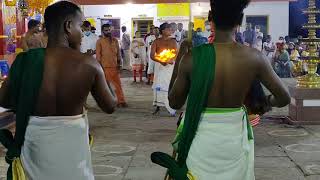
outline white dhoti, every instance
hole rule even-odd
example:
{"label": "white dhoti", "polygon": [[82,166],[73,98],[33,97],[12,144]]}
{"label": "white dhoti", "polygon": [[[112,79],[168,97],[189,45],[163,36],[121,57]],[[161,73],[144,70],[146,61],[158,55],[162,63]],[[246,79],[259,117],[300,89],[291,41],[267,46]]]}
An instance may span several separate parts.
{"label": "white dhoti", "polygon": [[154,81],[152,88],[153,88],[154,94],[154,100],[153,104],[154,106],[165,107],[171,115],[175,115],[176,111],[169,106],[168,93],[170,83],[174,67],[174,65],[170,64],[164,66],[159,63],[156,62],[155,64]]}
{"label": "white dhoti", "polygon": [[203,114],[196,134],[190,149],[187,160],[187,167],[194,177],[198,180],[254,180],[254,143],[253,139],[248,138],[250,133],[252,133],[251,128],[250,129],[243,109],[230,112],[224,112],[220,109],[207,109],[207,111]]}
{"label": "white dhoti", "polygon": [[151,75],[149,74],[154,74],[155,68],[155,61],[151,60],[151,59],[150,57],[148,61],[148,65],[147,74]]}
{"label": "white dhoti", "polygon": [[21,161],[28,180],[94,180],[88,134],[88,125],[84,115],[77,115],[79,116],[55,117],[30,117],[29,124],[26,131],[24,144],[22,148],[21,157]]}
{"label": "white dhoti", "polygon": [[123,54],[124,52],[123,56],[122,69],[127,70],[131,70],[130,61],[130,50],[123,50]]}

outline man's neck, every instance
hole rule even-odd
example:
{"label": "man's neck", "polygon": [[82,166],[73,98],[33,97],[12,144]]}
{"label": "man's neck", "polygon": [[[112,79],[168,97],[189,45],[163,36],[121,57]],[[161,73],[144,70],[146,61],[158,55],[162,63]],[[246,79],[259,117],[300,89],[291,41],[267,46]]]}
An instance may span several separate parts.
{"label": "man's neck", "polygon": [[59,37],[53,37],[48,39],[48,43],[47,47],[50,48],[58,48],[56,47],[65,48],[70,48],[69,42],[68,42],[66,38],[62,37],[58,38]]}
{"label": "man's neck", "polygon": [[161,37],[165,40],[171,39],[170,36],[163,36]]}
{"label": "man's neck", "polygon": [[234,30],[222,30],[216,29],[215,34],[215,42],[220,43],[225,43],[234,42]]}

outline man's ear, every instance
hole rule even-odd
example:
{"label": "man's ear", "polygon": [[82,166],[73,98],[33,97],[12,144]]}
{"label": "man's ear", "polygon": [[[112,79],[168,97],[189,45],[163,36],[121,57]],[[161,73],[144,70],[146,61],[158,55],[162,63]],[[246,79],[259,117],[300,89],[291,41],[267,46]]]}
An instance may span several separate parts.
{"label": "man's ear", "polygon": [[65,20],[64,27],[64,31],[68,34],[72,33],[71,32],[72,24],[72,22],[69,18],[66,22]]}

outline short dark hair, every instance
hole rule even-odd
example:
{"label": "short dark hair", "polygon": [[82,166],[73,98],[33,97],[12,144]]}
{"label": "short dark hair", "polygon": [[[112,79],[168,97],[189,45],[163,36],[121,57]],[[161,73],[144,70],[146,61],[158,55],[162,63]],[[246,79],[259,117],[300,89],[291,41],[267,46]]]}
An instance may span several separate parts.
{"label": "short dark hair", "polygon": [[64,25],[64,22],[68,17],[77,15],[75,14],[82,11],[81,10],[76,4],[68,1],[60,1],[51,5],[46,8],[44,16],[45,22],[45,26],[48,34],[54,34],[59,33],[59,32]]}
{"label": "short dark hair", "polygon": [[236,26],[241,24],[243,19],[244,14],[243,11],[249,4],[251,0],[210,0],[211,10],[213,13],[213,22],[214,22],[217,29],[225,29],[225,30],[234,28]]}
{"label": "short dark hair", "polygon": [[110,28],[111,26],[111,25],[107,23],[108,24],[103,24],[102,26],[102,30],[105,28]]}
{"label": "short dark hair", "polygon": [[83,27],[87,27],[85,28],[91,27],[91,23],[88,21],[84,21],[83,23]]}
{"label": "short dark hair", "polygon": [[28,25],[28,29],[30,29],[34,28],[40,24],[41,22],[37,20],[33,19],[31,19],[30,21],[29,19]]}
{"label": "short dark hair", "polygon": [[126,26],[122,26],[121,29],[123,30],[127,30],[127,27]]}
{"label": "short dark hair", "polygon": [[161,24],[159,30],[160,30],[160,34],[162,34],[162,31],[166,29],[167,28],[171,28],[171,25],[165,22],[166,23]]}

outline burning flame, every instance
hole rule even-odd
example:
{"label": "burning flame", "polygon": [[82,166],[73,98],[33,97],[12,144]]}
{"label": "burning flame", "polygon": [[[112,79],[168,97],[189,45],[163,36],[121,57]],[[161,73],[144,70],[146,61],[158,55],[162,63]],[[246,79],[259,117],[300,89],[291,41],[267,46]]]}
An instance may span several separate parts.
{"label": "burning flame", "polygon": [[161,53],[157,54],[156,52],[155,57],[155,58],[161,62],[165,62],[164,63],[168,62],[172,60],[176,57],[176,50],[174,49],[164,49]]}

